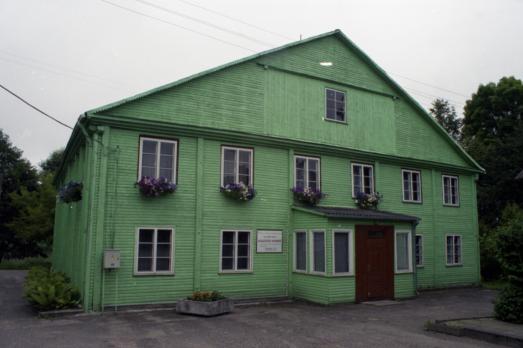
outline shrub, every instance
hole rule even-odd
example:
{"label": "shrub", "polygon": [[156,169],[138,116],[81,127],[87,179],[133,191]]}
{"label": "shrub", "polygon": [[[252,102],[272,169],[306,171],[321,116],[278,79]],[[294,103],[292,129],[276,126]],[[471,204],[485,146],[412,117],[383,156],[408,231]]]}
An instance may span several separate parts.
{"label": "shrub", "polygon": [[17,259],[5,259],[0,262],[0,269],[23,270],[27,270],[35,266],[41,266],[45,268],[50,268],[51,264],[47,258],[37,257],[27,257],[29,258]]}
{"label": "shrub", "polygon": [[30,269],[24,285],[24,294],[26,298],[32,306],[39,310],[49,310],[70,308],[79,306],[80,296],[78,289],[71,284],[68,278],[64,273],[58,272],[54,272],[44,267],[37,266]]}
{"label": "shrub", "polygon": [[523,289],[514,285],[509,283],[500,293],[495,303],[495,310],[496,318],[504,321],[516,323],[523,324]]}
{"label": "shrub", "polygon": [[209,302],[212,301],[217,301],[225,298],[222,294],[217,291],[194,291],[192,295],[187,298],[188,300],[197,301]]}
{"label": "shrub", "polygon": [[497,245],[496,247],[497,239],[497,230],[486,225],[480,223],[479,230],[480,253],[481,267],[481,275],[484,281],[491,281],[501,279],[503,275],[502,269],[496,253]]}

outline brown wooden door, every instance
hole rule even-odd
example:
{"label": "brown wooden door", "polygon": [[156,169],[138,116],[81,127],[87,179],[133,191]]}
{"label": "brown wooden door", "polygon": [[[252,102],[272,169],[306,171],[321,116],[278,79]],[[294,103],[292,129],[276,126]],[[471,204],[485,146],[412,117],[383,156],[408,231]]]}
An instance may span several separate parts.
{"label": "brown wooden door", "polygon": [[394,231],[392,226],[356,225],[356,302],[371,300],[390,299],[394,298],[394,259]]}

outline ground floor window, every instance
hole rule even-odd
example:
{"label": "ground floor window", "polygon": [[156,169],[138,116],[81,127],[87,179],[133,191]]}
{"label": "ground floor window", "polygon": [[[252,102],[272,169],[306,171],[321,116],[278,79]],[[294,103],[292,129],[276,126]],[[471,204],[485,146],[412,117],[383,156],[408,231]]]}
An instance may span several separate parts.
{"label": "ground floor window", "polygon": [[173,229],[167,228],[140,228],[137,230],[136,249],[135,273],[140,274],[163,273],[173,273],[173,256],[174,246]]}
{"label": "ground floor window", "polygon": [[250,238],[251,232],[249,231],[223,230],[221,236],[221,250],[220,271],[224,272],[245,271],[251,271],[251,261]]}
{"label": "ground floor window", "polygon": [[294,271],[307,272],[307,234],[304,230],[295,232],[294,245]]}
{"label": "ground floor window", "polygon": [[311,254],[312,272],[317,273],[325,273],[325,260],[326,256],[325,249],[325,231],[312,231],[312,242],[311,246],[312,250]]}
{"label": "ground floor window", "polygon": [[446,235],[446,261],[447,265],[460,265],[462,261],[461,256],[461,235]]}
{"label": "ground floor window", "polygon": [[333,258],[334,274],[339,275],[345,274],[349,275],[353,274],[353,263],[352,258],[353,252],[352,231],[348,230],[333,230]]}
{"label": "ground floor window", "polygon": [[411,231],[396,231],[395,236],[395,269],[396,273],[412,272],[411,249]]}
{"label": "ground floor window", "polygon": [[416,266],[422,266],[423,264],[423,236],[421,235],[416,235],[415,238],[415,258]]}

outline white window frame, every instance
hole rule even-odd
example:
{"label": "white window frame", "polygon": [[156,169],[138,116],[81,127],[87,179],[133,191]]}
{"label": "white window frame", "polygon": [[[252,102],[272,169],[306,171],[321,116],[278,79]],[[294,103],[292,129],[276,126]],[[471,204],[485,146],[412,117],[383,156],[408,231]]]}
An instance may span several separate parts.
{"label": "white window frame", "polygon": [[[442,175],[442,197],[443,205],[446,206],[458,207],[460,205],[460,201],[459,180],[459,176],[451,175]],[[445,202],[445,186],[444,184],[445,178],[449,178],[449,183],[452,183],[452,179],[456,179],[456,203],[452,203],[452,196],[451,194],[452,190],[450,185],[449,187],[449,195],[450,203]]]}
{"label": "white window frame", "polygon": [[[307,268],[308,250],[307,246],[308,242],[308,234],[306,230],[295,230],[293,233],[293,271],[297,273],[307,273]],[[296,235],[299,233],[304,233],[305,237],[305,270],[297,269],[297,264],[296,260],[297,254],[297,239]]]}
{"label": "white window frame", "polygon": [[235,150],[236,173],[235,182],[237,185],[239,182],[239,155],[240,151],[250,152],[250,159],[249,164],[250,168],[249,173],[249,177],[250,187],[254,187],[253,159],[254,154],[254,150],[251,148],[240,147],[226,146],[221,146],[221,186],[224,187],[224,166],[225,168],[224,160],[224,156],[225,150]]}
{"label": "white window frame", "polygon": [[317,190],[321,192],[321,158],[312,156],[295,155],[294,158],[294,187],[296,187],[297,172],[296,161],[299,158],[305,159],[304,178],[304,188],[306,188],[310,187],[309,184],[309,160],[315,160],[318,162],[317,173]]}
{"label": "white window frame", "polygon": [[[324,116],[324,120],[334,122],[343,123],[347,123],[347,95],[346,91],[343,91],[328,87],[326,87],[325,90],[325,95]],[[338,120],[330,118],[327,117],[327,93],[329,90],[340,93],[343,93],[344,97],[344,119],[342,120]]]}
{"label": "white window frame", "polygon": [[140,137],[140,141],[138,171],[138,182],[142,177],[142,166],[143,148],[143,144],[144,140],[150,141],[154,141],[158,143],[157,147],[156,162],[157,166],[156,167],[156,173],[155,178],[159,178],[160,168],[161,143],[170,143],[174,144],[173,153],[173,166],[172,170],[173,174],[172,183],[176,184],[177,180],[177,172],[178,150],[178,140],[173,140],[157,138],[147,137]]}
{"label": "white window frame", "polygon": [[[418,265],[416,262],[416,267],[423,267],[424,265],[424,236],[421,234],[417,234],[416,233],[415,238],[419,237],[420,239],[420,249],[421,253],[420,262]],[[414,260],[416,257],[414,249]],[[416,244],[414,242],[414,248]],[[417,262],[416,261],[416,260],[413,261]]]}
{"label": "white window frame", "polygon": [[[461,234],[446,234],[444,243],[445,249],[445,262],[446,266],[462,266],[463,264],[463,239]],[[452,248],[454,254],[455,239],[454,241],[454,237],[459,237],[460,241],[460,262],[458,263],[454,262],[454,257],[452,263],[448,263],[448,248],[447,243],[448,237],[452,237]]]}
{"label": "white window frame", "polygon": [[[253,235],[252,230],[246,229],[224,229],[220,231],[220,239],[219,262],[219,273],[253,273],[253,245],[252,241]],[[237,253],[238,243],[237,245],[238,232],[249,232],[249,260],[248,262],[249,268],[244,270],[237,270]],[[233,264],[234,268],[231,270],[222,270],[222,258],[223,236],[223,232],[234,232],[233,257]]]}
{"label": "white window frame", "polygon": [[[332,272],[333,276],[353,276],[354,274],[355,254],[354,250],[353,229],[333,229],[332,232]],[[335,261],[335,237],[336,233],[343,233],[348,234],[348,244],[349,272],[336,272]]]}
{"label": "white window frame", "polygon": [[[403,202],[414,203],[422,203],[422,184],[421,171],[417,170],[403,169],[401,170],[402,190],[402,200]],[[413,184],[412,175],[413,173],[417,173],[419,178],[418,183],[419,187],[418,188],[418,195],[419,199],[414,201],[413,196]],[[404,195],[405,191],[404,173],[409,173],[409,184],[410,186],[409,188],[410,198],[406,200]]]}
{"label": "white window frame", "polygon": [[[174,271],[175,261],[174,257],[175,255],[175,229],[169,226],[165,227],[145,227],[137,227],[135,233],[135,244],[134,267],[134,275],[174,275]],[[154,230],[153,239],[153,271],[138,271],[139,249],[139,242],[140,230]],[[157,260],[156,256],[157,250],[157,234],[158,230],[171,230],[171,238],[170,271],[156,271],[156,264]]]}
{"label": "white window frame", "polygon": [[[315,229],[309,231],[310,236],[309,240],[310,268],[310,273],[313,274],[321,275],[325,275],[327,271],[327,262],[326,235],[326,231],[321,229]],[[314,254],[314,233],[322,233],[323,235],[324,258],[324,271],[315,271],[314,266],[315,257]]]}
{"label": "white window frame", "polygon": [[[394,236],[394,266],[395,272],[396,274],[407,273],[411,273],[413,272],[412,261],[412,231],[408,230],[396,230]],[[408,234],[408,249],[407,247],[408,253],[408,269],[403,270],[399,270],[398,268],[397,261],[397,239],[398,241],[397,235],[400,234]]]}
{"label": "white window frame", "polygon": [[352,197],[355,198],[356,194],[354,188],[355,184],[354,177],[354,166],[361,166],[361,170],[362,186],[364,190],[363,183],[363,177],[364,171],[362,170],[366,167],[371,168],[372,175],[371,186],[371,193],[375,192],[374,182],[375,180],[374,165],[370,164],[358,163],[351,163],[350,168],[351,171],[350,174],[351,179],[352,183]]}

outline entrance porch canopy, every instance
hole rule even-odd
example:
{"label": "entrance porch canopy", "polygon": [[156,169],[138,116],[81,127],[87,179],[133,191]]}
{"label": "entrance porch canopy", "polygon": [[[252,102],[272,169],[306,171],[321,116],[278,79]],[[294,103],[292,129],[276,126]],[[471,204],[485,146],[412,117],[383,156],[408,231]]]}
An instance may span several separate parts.
{"label": "entrance porch canopy", "polygon": [[370,220],[393,221],[408,222],[417,225],[421,219],[414,216],[391,212],[369,209],[360,209],[344,207],[333,207],[317,206],[313,207],[293,206],[294,210],[305,212],[330,218],[360,220]]}

